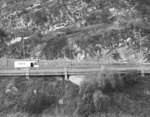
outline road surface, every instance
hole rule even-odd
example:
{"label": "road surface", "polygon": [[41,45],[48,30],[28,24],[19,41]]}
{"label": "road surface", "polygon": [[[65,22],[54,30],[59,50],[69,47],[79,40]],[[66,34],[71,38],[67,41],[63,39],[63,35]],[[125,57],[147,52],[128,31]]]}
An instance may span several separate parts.
{"label": "road surface", "polygon": [[148,64],[142,65],[144,66],[139,65],[135,65],[131,64],[132,65],[124,64],[114,64],[109,65],[98,65],[100,66],[94,65],[78,67],[54,67],[32,68],[22,68],[18,69],[14,68],[6,68],[0,69],[0,76],[28,76],[26,75],[35,76],[62,76],[67,74],[68,75],[84,75],[88,74],[97,73],[102,71],[106,71],[118,73],[124,73],[132,71],[142,72],[141,71],[144,73],[150,73],[150,65]]}

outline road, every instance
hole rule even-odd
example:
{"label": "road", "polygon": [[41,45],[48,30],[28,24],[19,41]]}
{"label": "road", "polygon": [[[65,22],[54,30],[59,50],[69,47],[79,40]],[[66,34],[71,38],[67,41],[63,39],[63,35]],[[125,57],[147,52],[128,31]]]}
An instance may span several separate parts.
{"label": "road", "polygon": [[85,66],[79,67],[51,67],[35,68],[22,68],[18,69],[14,68],[10,68],[0,69],[0,76],[28,76],[26,75],[35,76],[61,76],[66,74],[69,75],[84,75],[88,74],[97,73],[103,70],[106,71],[118,73],[123,73],[131,71],[136,71],[141,72],[141,71],[145,73],[150,73],[150,64],[146,64],[142,66],[141,65],[137,65],[131,64],[130,65],[124,64],[113,64],[109,65],[100,65],[98,66],[92,65],[84,67]]}

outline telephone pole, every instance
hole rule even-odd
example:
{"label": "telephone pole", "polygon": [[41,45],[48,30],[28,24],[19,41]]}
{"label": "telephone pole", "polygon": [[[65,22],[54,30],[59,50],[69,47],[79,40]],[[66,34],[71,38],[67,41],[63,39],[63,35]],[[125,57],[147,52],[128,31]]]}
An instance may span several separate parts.
{"label": "telephone pole", "polygon": [[22,36],[22,49],[23,55],[23,59],[25,59],[25,47],[24,42],[24,38]]}

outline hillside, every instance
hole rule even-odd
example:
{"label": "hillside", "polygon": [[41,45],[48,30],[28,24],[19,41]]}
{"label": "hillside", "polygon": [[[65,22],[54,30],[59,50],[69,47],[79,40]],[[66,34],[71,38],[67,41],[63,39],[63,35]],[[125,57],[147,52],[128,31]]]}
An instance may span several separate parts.
{"label": "hillside", "polygon": [[[119,62],[130,64],[139,63],[150,62],[150,2],[149,0],[1,0],[0,5],[0,68],[13,67],[14,59],[29,59],[32,57],[36,57],[40,60],[39,64],[42,65],[62,66],[66,65],[71,66],[79,65],[80,62],[89,65],[95,61],[104,64]],[[150,81],[149,76],[143,76],[134,72],[129,73],[122,75],[103,70],[96,74],[86,75],[84,81],[78,86],[69,81],[64,80],[60,77],[49,76],[35,77],[28,79],[24,77],[13,77],[5,78],[1,77],[0,82],[0,117],[54,117],[105,117],[150,117],[150,87],[149,85]]]}
{"label": "hillside", "polygon": [[[98,60],[105,56],[104,61],[106,58],[115,59],[126,60],[131,61],[132,59],[135,61],[142,61],[136,58],[142,57],[143,61],[149,61],[149,31],[150,27],[149,22],[149,4],[148,0],[140,1],[141,0],[136,1],[132,0],[128,1],[124,1],[116,0],[115,2],[111,0],[106,0],[105,2],[102,0],[98,1],[92,0],[52,0],[25,0],[27,1],[19,0],[21,1],[13,0],[6,0],[1,2],[1,9],[0,13],[1,31],[1,57],[6,56],[9,58],[28,58],[34,56],[45,59],[54,59],[63,58],[73,59],[77,58],[78,60],[87,59],[93,59]],[[125,50],[127,52],[122,52]]]}

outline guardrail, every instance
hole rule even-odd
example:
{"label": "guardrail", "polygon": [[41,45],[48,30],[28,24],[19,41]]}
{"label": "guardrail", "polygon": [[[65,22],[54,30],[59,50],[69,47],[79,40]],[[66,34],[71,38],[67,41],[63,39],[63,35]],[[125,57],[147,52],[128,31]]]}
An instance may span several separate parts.
{"label": "guardrail", "polygon": [[113,65],[105,65],[97,66],[75,67],[51,67],[35,68],[12,68],[0,69],[0,76],[63,76],[67,74],[68,75],[84,75],[88,74],[97,73],[104,70],[105,71],[109,71],[117,73],[123,73],[131,71],[136,71],[140,73],[150,73],[150,65],[147,64],[142,66],[142,67],[138,65],[126,65],[128,64],[120,65],[117,64]]}

